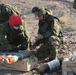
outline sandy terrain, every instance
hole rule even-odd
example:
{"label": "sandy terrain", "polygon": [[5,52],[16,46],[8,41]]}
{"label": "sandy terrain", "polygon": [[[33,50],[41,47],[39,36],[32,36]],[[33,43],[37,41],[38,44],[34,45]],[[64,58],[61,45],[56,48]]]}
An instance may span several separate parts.
{"label": "sandy terrain", "polygon": [[[59,52],[59,54],[63,56],[63,55],[67,55],[68,53],[68,51],[75,51],[76,49],[76,10],[72,8],[73,4],[73,0],[0,0],[0,3],[5,3],[13,5],[13,6],[18,8],[21,12],[22,16],[25,20],[27,24],[27,27],[29,31],[29,33],[31,36],[32,38],[36,33],[38,28],[37,23],[38,23],[38,19],[36,18],[35,17],[31,12],[32,8],[35,6],[40,6],[45,7],[52,10],[54,15],[58,17],[59,17],[60,21],[61,19],[62,24],[64,39],[65,40],[64,44],[61,48]],[[15,71],[1,70],[0,71],[0,75],[27,75],[26,73]],[[28,75],[30,75],[29,73]]]}

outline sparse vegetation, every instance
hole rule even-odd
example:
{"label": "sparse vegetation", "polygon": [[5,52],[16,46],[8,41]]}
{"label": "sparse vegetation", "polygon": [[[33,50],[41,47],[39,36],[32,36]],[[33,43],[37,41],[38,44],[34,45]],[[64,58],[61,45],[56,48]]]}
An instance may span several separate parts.
{"label": "sparse vegetation", "polygon": [[[37,33],[38,25],[37,27],[38,22],[37,17],[34,16],[31,12],[32,8],[35,6],[39,6],[48,7],[50,10],[51,8],[54,13],[54,15],[58,16],[60,20],[60,21],[63,25],[63,35],[65,40],[64,42],[64,46],[62,46],[59,52],[60,52],[59,56],[66,56],[68,52],[68,51],[72,51],[76,50],[76,11],[73,7],[73,4],[72,4],[74,0],[0,0],[0,3],[5,3],[13,5],[15,7],[16,7],[21,11],[22,15],[25,20],[26,21],[28,30],[31,37],[32,37]],[[1,70],[0,71],[0,75],[31,75],[30,71],[29,73],[27,73],[15,71]],[[63,12],[63,10],[65,11],[67,12]],[[60,15],[61,14],[63,15]],[[67,46],[68,45],[70,46]]]}
{"label": "sparse vegetation", "polygon": [[59,19],[61,23],[62,24],[67,25],[68,21],[68,16],[64,14],[64,16],[63,14],[60,18],[59,16]]}

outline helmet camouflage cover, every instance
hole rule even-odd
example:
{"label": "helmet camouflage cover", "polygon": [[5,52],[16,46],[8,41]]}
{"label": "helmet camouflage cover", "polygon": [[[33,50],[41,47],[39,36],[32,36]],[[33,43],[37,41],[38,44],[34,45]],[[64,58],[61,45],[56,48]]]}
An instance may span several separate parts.
{"label": "helmet camouflage cover", "polygon": [[32,9],[32,13],[33,13],[37,16],[46,14],[47,13],[51,15],[52,15],[52,11],[42,7],[43,8],[35,7]]}

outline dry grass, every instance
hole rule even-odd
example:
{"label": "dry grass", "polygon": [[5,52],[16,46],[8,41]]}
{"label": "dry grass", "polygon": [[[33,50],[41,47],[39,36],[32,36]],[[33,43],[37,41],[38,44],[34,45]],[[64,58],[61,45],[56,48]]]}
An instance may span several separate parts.
{"label": "dry grass", "polygon": [[58,7],[60,7],[60,3],[56,2],[55,1],[53,6],[57,8]]}
{"label": "dry grass", "polygon": [[67,24],[68,22],[68,16],[65,11],[64,11],[60,17],[59,18],[59,19],[62,25],[63,24]]}
{"label": "dry grass", "polygon": [[68,21],[68,17],[66,16],[62,16],[60,17],[59,18],[59,19],[61,23],[62,24],[66,24]]}

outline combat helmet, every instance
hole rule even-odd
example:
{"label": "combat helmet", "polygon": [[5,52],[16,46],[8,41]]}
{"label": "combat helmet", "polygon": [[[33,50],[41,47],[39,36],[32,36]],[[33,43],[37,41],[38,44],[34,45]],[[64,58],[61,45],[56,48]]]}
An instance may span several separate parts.
{"label": "combat helmet", "polygon": [[18,14],[15,14],[11,15],[8,21],[9,25],[13,27],[20,27],[18,26],[22,24],[22,20],[20,16]]}
{"label": "combat helmet", "polygon": [[52,11],[42,7],[41,8],[37,7],[33,7],[32,12],[33,14],[34,12],[35,16],[43,15],[47,13],[48,14],[52,15]]}
{"label": "combat helmet", "polygon": [[34,15],[37,16],[46,14],[46,10],[44,8],[34,7],[33,6],[32,13],[36,14]]}

